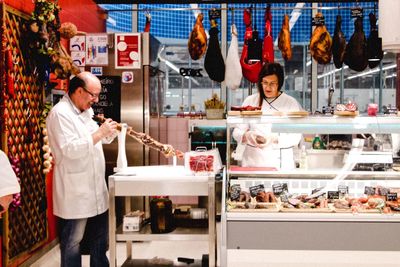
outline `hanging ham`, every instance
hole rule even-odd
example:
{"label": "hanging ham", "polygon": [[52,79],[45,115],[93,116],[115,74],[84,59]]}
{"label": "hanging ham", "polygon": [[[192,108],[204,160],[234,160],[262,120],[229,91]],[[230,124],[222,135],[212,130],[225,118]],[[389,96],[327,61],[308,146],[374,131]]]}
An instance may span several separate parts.
{"label": "hanging ham", "polygon": [[282,54],[282,57],[287,61],[291,59],[292,55],[292,51],[290,37],[289,18],[290,17],[286,14],[285,13],[284,17],[281,30],[279,34],[278,41],[278,46]]}
{"label": "hanging ham", "polygon": [[251,17],[251,9],[246,8],[244,11],[244,23],[246,27],[245,35],[244,37],[244,41],[240,62],[242,69],[243,76],[248,80],[253,83],[256,83],[258,80],[258,76],[260,72],[262,67],[262,63],[261,61],[253,62],[249,62],[248,59],[248,45],[249,41],[253,38],[252,22]]}
{"label": "hanging ham", "polygon": [[144,32],[150,32],[151,21],[151,17],[150,13],[147,12],[145,15],[146,19],[145,25]]}
{"label": "hanging ham", "polygon": [[336,68],[341,68],[343,64],[346,46],[346,41],[345,36],[341,29],[342,19],[340,15],[337,15],[336,18],[335,30],[334,32],[332,48],[333,58],[334,64]]}
{"label": "hanging ham", "polygon": [[265,21],[264,37],[263,46],[262,56],[263,62],[274,62],[274,47],[272,33],[272,18],[271,7],[272,6],[268,5],[265,11],[264,19]]}
{"label": "hanging ham", "polygon": [[377,19],[374,13],[370,13],[369,15],[370,25],[370,34],[367,41],[367,46],[368,64],[371,69],[377,67],[382,59],[383,58],[382,43],[382,38],[379,38],[378,29],[376,24],[377,20]]}
{"label": "hanging ham", "polygon": [[203,21],[203,14],[199,13],[197,17],[196,22],[190,35],[190,37],[188,43],[189,54],[193,60],[197,60],[201,58],[204,54],[206,52],[207,44],[207,38],[202,21]]}
{"label": "hanging ham", "polygon": [[346,47],[344,62],[348,65],[350,69],[357,71],[362,71],[366,68],[368,64],[367,49],[367,42],[363,28],[363,23],[362,18],[358,17],[355,22],[355,31],[351,37],[349,42]]}
{"label": "hanging ham", "polygon": [[[320,64],[327,64],[331,61],[332,51],[332,39],[328,31],[327,30],[325,25],[319,25],[314,29],[310,42],[310,48],[311,56]],[[323,19],[323,15],[321,13],[317,13],[316,16],[317,19]]]}
{"label": "hanging ham", "polygon": [[208,48],[205,57],[204,66],[207,73],[210,79],[215,81],[220,82],[224,81],[225,75],[225,64],[222,55],[219,43],[218,36],[219,31],[217,27],[217,24],[215,20],[211,20],[211,28],[209,32],[210,36]]}
{"label": "hanging ham", "polygon": [[225,74],[225,83],[228,88],[233,90],[239,88],[241,82],[242,76],[242,71],[240,63],[237,32],[236,26],[232,23],[231,30],[231,41],[230,46],[228,50],[226,61]]}

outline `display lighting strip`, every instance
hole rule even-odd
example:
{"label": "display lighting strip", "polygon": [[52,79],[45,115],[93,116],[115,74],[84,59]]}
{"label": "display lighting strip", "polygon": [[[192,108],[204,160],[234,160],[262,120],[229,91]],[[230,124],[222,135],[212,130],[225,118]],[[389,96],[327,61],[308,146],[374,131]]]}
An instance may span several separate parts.
{"label": "display lighting strip", "polygon": [[[378,69],[370,70],[369,71],[358,74],[351,76],[350,76],[344,80],[349,80],[360,77],[370,74],[376,73],[380,71],[379,67]],[[387,70],[392,69],[397,67],[397,64],[393,64],[382,68],[382,70]]]}
{"label": "display lighting strip", "polygon": [[339,69],[335,69],[326,73],[322,74],[317,76],[318,79],[325,77],[340,71],[343,69],[344,70],[349,68],[346,64],[345,66]]}
{"label": "display lighting strip", "polygon": [[[160,61],[163,62],[170,68],[174,71],[180,74],[180,71],[178,67],[168,60],[164,59],[161,55],[162,51],[166,48],[165,47],[164,45],[159,51],[157,56]],[[186,76],[184,76],[184,78],[188,79],[192,79],[190,80],[197,85],[200,85],[198,81],[192,77]]]}

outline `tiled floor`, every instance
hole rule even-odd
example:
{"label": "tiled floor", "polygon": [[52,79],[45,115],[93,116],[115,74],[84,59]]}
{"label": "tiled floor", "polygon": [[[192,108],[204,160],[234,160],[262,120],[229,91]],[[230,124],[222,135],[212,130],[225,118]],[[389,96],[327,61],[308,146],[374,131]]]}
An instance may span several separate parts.
{"label": "tiled floor", "polygon": [[[237,251],[228,251],[228,267],[235,267],[263,266],[268,267],[384,267],[400,267],[400,252],[387,252],[329,251],[257,251],[239,250]],[[206,242],[174,242],[172,246],[170,242],[142,242],[133,244],[133,258],[147,258],[151,259],[155,257],[163,258],[171,260],[175,260],[179,257],[200,258],[202,254],[207,253]],[[58,245],[38,261],[31,266],[34,267],[60,267],[59,252]],[[117,254],[118,256],[117,263],[119,267],[125,260],[125,247],[123,243],[119,243],[117,247]],[[83,256],[83,267],[89,267],[89,260],[88,256]]]}
{"label": "tiled floor", "polygon": [[[251,266],[276,267],[384,267],[400,267],[400,252],[352,251],[313,251],[261,250],[241,250],[227,251],[228,267],[247,267]],[[184,257],[200,259],[203,254],[207,254],[207,242],[200,241],[194,242],[182,241],[167,242],[163,241],[151,242],[133,242],[132,257],[143,259],[163,258],[171,260],[175,260],[179,257]],[[31,266],[34,267],[60,267],[60,260],[59,247],[57,246],[50,251]],[[117,243],[117,265],[120,266],[125,261],[126,251],[125,243]],[[83,256],[83,267],[89,267],[89,256]],[[218,244],[220,239],[219,223],[217,228],[218,236]],[[218,250],[218,259],[220,258]],[[218,260],[218,267],[220,261]]]}

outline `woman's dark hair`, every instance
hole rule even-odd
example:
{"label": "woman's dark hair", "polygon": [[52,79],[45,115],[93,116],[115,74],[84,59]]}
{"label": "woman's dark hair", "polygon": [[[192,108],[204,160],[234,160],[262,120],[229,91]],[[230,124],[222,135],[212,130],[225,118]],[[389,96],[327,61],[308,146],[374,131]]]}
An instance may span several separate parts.
{"label": "woman's dark hair", "polygon": [[68,94],[71,95],[76,91],[76,89],[80,87],[85,88],[86,85],[83,79],[82,79],[77,76],[75,76],[70,80],[68,90]]}
{"label": "woman's dark hair", "polygon": [[278,63],[270,63],[266,62],[263,66],[259,74],[257,83],[259,94],[260,92],[260,106],[265,96],[262,85],[262,81],[265,76],[273,75],[275,74],[278,78],[278,91],[280,91],[283,85],[284,81],[284,71],[282,66]]}

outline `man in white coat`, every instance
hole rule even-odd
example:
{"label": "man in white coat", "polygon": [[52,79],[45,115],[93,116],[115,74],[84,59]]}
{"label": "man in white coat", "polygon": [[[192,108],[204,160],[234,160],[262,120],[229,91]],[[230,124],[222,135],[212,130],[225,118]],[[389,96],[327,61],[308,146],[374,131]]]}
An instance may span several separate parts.
{"label": "man in white coat", "polygon": [[98,78],[89,72],[83,72],[71,79],[67,94],[52,109],[46,121],[50,146],[55,160],[53,183],[53,195],[54,213],[59,219],[60,229],[61,267],[81,266],[80,242],[85,234],[89,238],[90,260],[90,266],[102,267],[110,265],[106,255],[108,240],[108,192],[105,177],[105,161],[102,146],[102,141],[111,142],[116,133],[117,122],[108,119],[99,127],[92,118],[94,113],[91,107],[94,103],[98,102],[101,89],[101,84]]}
{"label": "man in white coat", "polygon": [[20,193],[20,186],[18,182],[17,178],[12,168],[8,158],[4,152],[0,150],[0,219],[3,213],[7,211],[9,206],[13,199],[13,194]]}
{"label": "man in white coat", "polygon": [[[291,169],[295,168],[293,156],[293,147],[297,146],[301,139],[301,134],[275,133],[271,132],[271,128],[270,124],[241,124],[236,127],[232,134],[233,138],[237,141],[238,147],[235,156],[236,159],[241,161],[242,167],[270,167],[278,169]],[[297,100],[281,91],[284,81],[284,72],[282,66],[278,63],[265,63],[260,72],[258,80],[258,93],[248,96],[244,101],[242,106],[254,106],[261,107],[263,113],[298,111],[303,110]]]}

